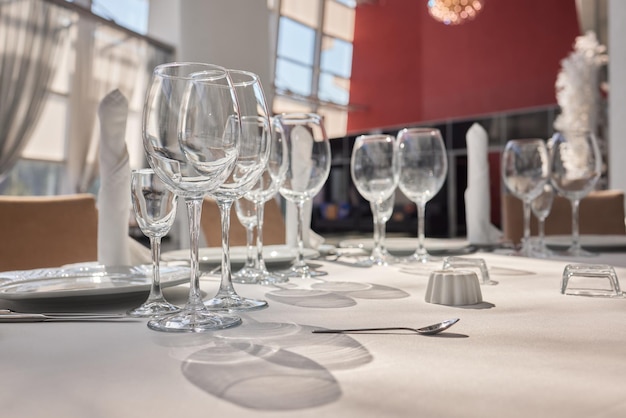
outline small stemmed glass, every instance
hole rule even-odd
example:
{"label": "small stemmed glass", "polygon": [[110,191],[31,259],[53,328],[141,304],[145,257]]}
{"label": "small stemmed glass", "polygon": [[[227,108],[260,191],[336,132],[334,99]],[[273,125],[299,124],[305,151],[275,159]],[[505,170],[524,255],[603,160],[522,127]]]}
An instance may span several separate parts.
{"label": "small stemmed glass", "polygon": [[275,117],[273,126],[276,134],[285,142],[287,151],[286,155],[287,167],[285,178],[279,189],[280,194],[286,199],[296,205],[298,225],[297,230],[297,258],[290,269],[286,274],[290,277],[299,277],[305,279],[318,276],[326,275],[326,272],[313,270],[304,262],[303,223],[303,208],[305,203],[310,200],[320,191],[327,179],[330,172],[331,160],[331,153],[330,146],[321,115],[311,114],[283,114]]}
{"label": "small stemmed glass", "polygon": [[264,215],[265,204],[276,195],[285,178],[288,166],[287,149],[287,145],[282,136],[273,133],[270,138],[270,150],[268,160],[261,176],[255,185],[245,196],[245,200],[249,202],[253,202],[257,218],[256,222],[257,228],[257,250],[256,254],[257,268],[255,280],[259,283],[267,285],[286,282],[288,279],[285,275],[269,272],[266,266],[263,255],[263,237]]}
{"label": "small stemmed glass", "polygon": [[254,230],[257,226],[257,211],[254,203],[242,197],[236,200],[235,205],[235,212],[239,221],[244,227],[246,231],[246,260],[243,267],[232,275],[232,282],[237,283],[250,284],[257,283],[259,274],[257,252],[254,240]]}
{"label": "small stemmed glass", "polygon": [[542,192],[531,202],[531,209],[538,222],[538,237],[533,254],[539,257],[546,258],[554,254],[554,252],[547,248],[545,240],[545,221],[549,214],[553,203],[555,193],[553,188],[550,183],[546,183],[543,188]]}
{"label": "small stemmed glass", "polygon": [[[222,247],[221,280],[219,289],[216,295],[203,303],[211,310],[248,311],[268,307],[267,301],[241,297],[234,289],[232,279],[229,248],[230,216],[232,204],[252,188],[261,176],[267,162],[269,150],[270,121],[264,94],[258,75],[250,72],[235,70],[228,70],[239,105],[240,130],[231,132],[239,135],[239,153],[232,173],[218,188],[210,193],[217,203],[220,210],[221,220]],[[205,154],[211,154],[213,149],[201,145],[199,149],[188,150],[197,156],[192,160],[203,159]]]}
{"label": "small stemmed glass", "polygon": [[160,258],[161,238],[167,235],[176,217],[177,196],[170,190],[166,188],[164,183],[157,176],[152,169],[132,170],[131,177],[131,190],[132,204],[137,222],[142,232],[149,237],[152,257],[152,283],[148,298],[142,305],[127,312],[130,317],[151,317],[158,314],[178,312],[180,308],[166,301],[162,293],[160,282]]}
{"label": "small stemmed glass", "polygon": [[[398,182],[400,167],[399,168],[396,140],[390,135],[363,135],[356,138],[351,157],[351,176],[356,188],[363,197],[370,202],[373,209],[374,229],[374,238],[375,244],[369,260],[378,265],[386,265],[384,249],[381,245],[380,212],[385,209],[381,206],[386,202],[389,206],[389,200],[393,197]],[[384,222],[381,226],[384,230]],[[393,208],[393,201],[390,206]]]}
{"label": "small stemmed glass", "polygon": [[373,217],[373,227],[374,247],[370,256],[369,259],[373,264],[380,265],[387,265],[399,261],[389,253],[385,245],[386,225],[387,222],[392,216],[395,203],[395,189],[390,197],[383,201],[382,203],[370,202],[370,206]]}
{"label": "small stemmed glass", "polygon": [[[185,200],[189,219],[190,253],[190,288],[188,301],[180,312],[157,317],[148,322],[148,327],[155,330],[177,332],[198,332],[235,326],[241,324],[241,318],[235,315],[211,312],[204,305],[199,286],[200,273],[198,260],[199,226],[203,198],[210,191],[218,187],[232,171],[239,149],[238,136],[228,133],[240,130],[237,102],[228,73],[224,68],[208,64],[183,62],[163,64],[154,69],[143,112],[143,142],[149,164],[162,181],[176,194]],[[200,144],[214,151],[190,164],[188,150],[198,148]],[[204,168],[199,171],[196,165]]]}
{"label": "small stemmed glass", "polygon": [[448,170],[446,149],[439,130],[432,128],[414,128],[401,130],[397,135],[399,149],[400,173],[399,188],[406,196],[416,204],[418,213],[417,227],[418,245],[414,253],[406,261],[424,263],[435,260],[427,252],[424,245],[425,237],[424,233],[425,211],[426,203],[436,195],[444,184]]}
{"label": "small stemmed glass", "polygon": [[564,131],[555,133],[550,142],[550,154],[552,166],[551,179],[553,185],[559,194],[570,200],[572,207],[572,244],[564,254],[575,256],[590,256],[594,254],[583,249],[580,244],[579,229],[579,204],[581,199],[589,194],[594,188],[601,174],[602,159],[595,136],[591,131]]}
{"label": "small stemmed glass", "polygon": [[549,178],[550,166],[546,144],[542,139],[517,139],[508,141],[503,152],[501,168],[503,182],[513,195],[523,201],[523,220],[524,230],[521,249],[515,255],[529,256],[533,255],[530,233],[531,202],[542,193],[543,189]]}

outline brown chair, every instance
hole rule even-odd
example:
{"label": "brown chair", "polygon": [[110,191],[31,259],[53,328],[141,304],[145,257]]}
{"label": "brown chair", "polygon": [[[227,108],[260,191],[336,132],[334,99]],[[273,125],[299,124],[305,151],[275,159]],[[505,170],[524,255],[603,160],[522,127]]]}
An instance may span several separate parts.
{"label": "brown chair", "polygon": [[[600,235],[617,234],[626,234],[624,202],[624,192],[617,190],[604,190],[592,192],[580,201],[579,216],[579,233],[584,234],[596,234]],[[504,238],[516,243],[520,242],[523,235],[523,206],[521,201],[509,193],[502,196],[502,223]],[[570,234],[572,221],[571,204],[569,200],[560,196],[555,196],[552,209],[545,223],[545,235],[553,235]],[[537,235],[537,219],[532,215],[531,220],[531,235]]]}
{"label": "brown chair", "polygon": [[[285,225],[280,206],[274,198],[265,203],[264,212],[263,239],[264,245],[285,244]],[[221,246],[221,226],[219,209],[214,199],[206,198],[203,203],[201,223],[201,227],[207,246],[212,247]],[[246,245],[246,231],[237,218],[233,204],[231,212],[230,238],[229,242],[231,246],[237,246]]]}
{"label": "brown chair", "polygon": [[97,260],[97,212],[94,195],[88,194],[59,196],[0,196],[0,248],[0,271],[55,267],[71,263]]}

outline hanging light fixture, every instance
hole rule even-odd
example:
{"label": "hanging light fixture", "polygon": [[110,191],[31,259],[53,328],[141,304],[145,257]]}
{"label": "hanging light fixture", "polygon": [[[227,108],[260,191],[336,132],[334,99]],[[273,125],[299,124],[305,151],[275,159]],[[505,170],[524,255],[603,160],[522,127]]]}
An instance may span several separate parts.
{"label": "hanging light fixture", "polygon": [[484,4],[484,0],[428,0],[428,6],[429,14],[436,20],[448,25],[456,25],[464,23],[466,21],[474,19],[482,9]]}

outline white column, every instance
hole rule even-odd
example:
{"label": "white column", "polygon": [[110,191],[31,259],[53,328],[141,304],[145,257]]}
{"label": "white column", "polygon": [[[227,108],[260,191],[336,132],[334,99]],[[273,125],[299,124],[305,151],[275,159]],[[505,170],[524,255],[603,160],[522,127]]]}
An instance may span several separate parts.
{"label": "white column", "polygon": [[609,99],[608,103],[609,123],[609,151],[608,155],[609,173],[609,188],[626,191],[626,167],[624,163],[626,159],[626,24],[626,1],[620,0],[609,0],[608,21],[609,85]]}
{"label": "white column", "polygon": [[273,56],[270,46],[270,23],[271,14],[266,1],[252,0],[150,0],[149,34],[153,37],[172,44],[176,47],[176,59],[180,61],[193,61],[210,63],[230,68],[250,71],[259,75],[265,90],[269,92],[272,80],[271,72]]}

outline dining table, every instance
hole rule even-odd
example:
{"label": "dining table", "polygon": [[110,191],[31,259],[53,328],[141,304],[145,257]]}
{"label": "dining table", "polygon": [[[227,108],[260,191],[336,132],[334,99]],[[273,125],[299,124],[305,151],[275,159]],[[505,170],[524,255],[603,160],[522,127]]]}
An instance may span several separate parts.
{"label": "dining table", "polygon": [[[485,259],[493,285],[481,284],[481,302],[470,305],[454,306],[425,302],[430,273],[443,267],[440,257],[426,263],[363,267],[352,257],[322,257],[308,260],[314,268],[329,274],[311,279],[291,278],[288,282],[271,285],[234,284],[239,295],[267,300],[269,308],[240,314],[243,324],[232,328],[198,333],[172,333],[153,331],[146,326],[147,319],[21,323],[0,323],[0,416],[84,418],[113,417],[329,417],[626,417],[626,298],[581,296],[560,293],[564,267],[571,262],[612,263],[619,278],[626,278],[626,253],[610,253],[583,260],[530,258],[479,250],[463,257]],[[59,311],[124,312],[145,299],[146,292],[76,298],[0,299],[0,308],[26,312]],[[419,327],[458,317],[460,322],[438,335],[426,336],[403,330],[334,334],[312,333],[320,329],[372,327]],[[206,272],[200,279],[202,294],[208,299],[218,291],[219,275]],[[164,289],[167,300],[183,305],[190,285],[184,283]]]}

